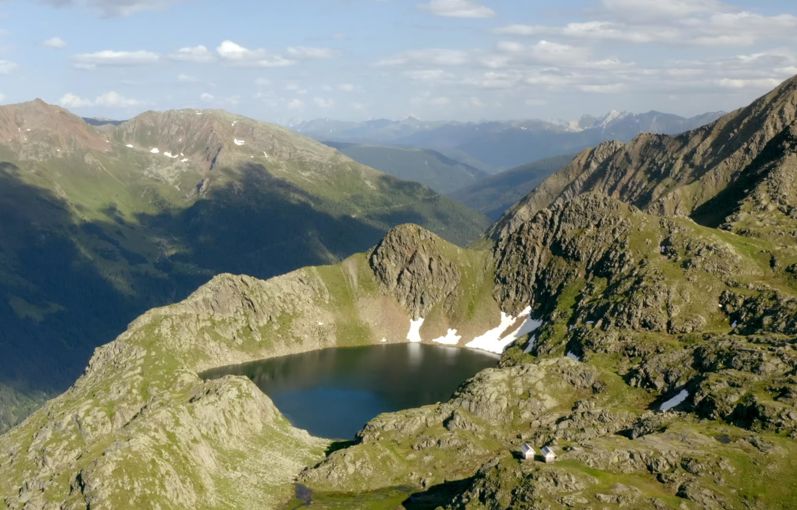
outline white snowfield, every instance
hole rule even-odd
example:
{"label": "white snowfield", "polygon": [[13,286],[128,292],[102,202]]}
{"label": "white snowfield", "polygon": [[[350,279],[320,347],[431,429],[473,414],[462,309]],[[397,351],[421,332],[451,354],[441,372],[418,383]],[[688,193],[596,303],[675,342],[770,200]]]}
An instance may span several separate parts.
{"label": "white snowfield", "polygon": [[660,411],[667,411],[679,405],[689,397],[689,393],[686,389],[682,389],[678,394],[664,402],[660,406]]}
{"label": "white snowfield", "polygon": [[457,329],[448,329],[446,335],[433,339],[432,342],[439,343],[445,345],[457,345],[463,336],[457,334]]}
{"label": "white snowfield", "polygon": [[[517,316],[511,316],[501,311],[501,321],[498,326],[489,330],[465,344],[465,347],[482,350],[500,355],[507,347],[522,337],[534,331],[540,327],[542,321],[530,319],[531,308],[527,307]],[[406,337],[409,342],[422,342],[420,331],[425,318],[410,319],[409,330]],[[446,335],[433,339],[432,342],[447,345],[458,345],[462,339],[457,330],[449,328]],[[519,326],[512,330],[508,329],[520,319],[523,319]]]}
{"label": "white snowfield", "polygon": [[423,317],[416,319],[410,319],[410,325],[409,330],[406,336],[407,340],[411,342],[421,342],[420,330],[422,325],[423,325],[424,319]]}
{"label": "white snowfield", "polygon": [[134,148],[134,145],[130,144],[126,144],[125,147],[133,149],[131,148]]}
{"label": "white snowfield", "polygon": [[242,146],[246,144],[245,140],[234,138],[234,141],[235,145],[240,146]]}

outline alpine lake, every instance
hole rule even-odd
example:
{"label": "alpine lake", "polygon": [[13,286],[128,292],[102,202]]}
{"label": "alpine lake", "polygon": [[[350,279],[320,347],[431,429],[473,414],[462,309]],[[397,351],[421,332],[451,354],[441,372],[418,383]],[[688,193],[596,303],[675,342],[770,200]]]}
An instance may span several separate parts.
{"label": "alpine lake", "polygon": [[447,400],[463,382],[481,370],[497,364],[497,356],[469,349],[416,343],[407,343],[324,349],[217,368],[204,373],[203,377],[210,379],[231,375],[245,375],[271,398],[277,407],[295,426],[306,430],[316,436],[334,439],[352,439],[360,428],[378,414],[410,408]]}

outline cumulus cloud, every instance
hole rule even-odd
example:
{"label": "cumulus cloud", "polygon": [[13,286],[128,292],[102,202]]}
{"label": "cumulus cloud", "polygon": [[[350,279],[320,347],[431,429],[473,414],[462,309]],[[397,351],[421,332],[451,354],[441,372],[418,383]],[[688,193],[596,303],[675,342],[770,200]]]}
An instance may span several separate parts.
{"label": "cumulus cloud", "polygon": [[77,54],[73,58],[74,66],[83,69],[93,69],[103,66],[133,66],[151,64],[157,63],[160,59],[159,55],[153,52],[141,50],[133,51],[126,51],[105,50],[97,52]]}
{"label": "cumulus cloud", "polygon": [[463,18],[487,18],[495,16],[495,12],[490,8],[472,0],[432,0],[419,6],[420,8],[439,16]]}
{"label": "cumulus cloud", "polygon": [[100,95],[93,99],[81,97],[72,93],[65,93],[59,101],[60,105],[66,108],[72,108],[77,109],[89,107],[120,108],[128,108],[144,104],[140,101],[126,97],[119,93],[114,91],[110,91]]}
{"label": "cumulus cloud", "polygon": [[216,60],[216,56],[204,45],[196,45],[198,46],[184,47],[180,48],[176,51],[169,55],[169,58],[173,60],[189,62],[202,63],[212,62]]}
{"label": "cumulus cloud", "polygon": [[61,38],[56,36],[57,37],[52,37],[42,41],[42,45],[49,48],[58,49],[66,47],[67,43]]}
{"label": "cumulus cloud", "polygon": [[289,59],[277,54],[271,54],[263,49],[250,49],[230,40],[225,40],[215,49],[221,59],[229,63],[237,65],[268,68],[275,67],[287,67],[295,64],[294,60]]}

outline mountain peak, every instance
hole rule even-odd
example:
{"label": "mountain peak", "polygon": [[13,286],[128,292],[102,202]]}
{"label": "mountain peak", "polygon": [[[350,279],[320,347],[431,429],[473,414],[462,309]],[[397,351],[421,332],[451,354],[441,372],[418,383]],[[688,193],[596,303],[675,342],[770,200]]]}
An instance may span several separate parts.
{"label": "mountain peak", "polygon": [[105,137],[83,121],[81,118],[58,106],[50,104],[39,98],[30,101],[16,104],[0,106],[0,143],[7,143],[15,145],[32,145],[42,144],[62,150],[78,147],[88,149],[104,151],[107,143]]}

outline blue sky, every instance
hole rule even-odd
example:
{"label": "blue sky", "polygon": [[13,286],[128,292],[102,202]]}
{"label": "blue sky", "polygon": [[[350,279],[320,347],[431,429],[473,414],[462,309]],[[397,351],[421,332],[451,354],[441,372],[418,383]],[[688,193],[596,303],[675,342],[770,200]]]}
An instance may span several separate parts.
{"label": "blue sky", "polygon": [[263,120],[285,123],[316,118],[363,119],[379,117],[469,120],[523,118],[570,119],[615,109],[641,112],[654,109],[686,115],[739,107],[797,72],[797,5],[794,1],[652,0],[305,0],[280,1],[122,0],[0,0],[0,103],[13,103],[40,97],[83,115],[126,118],[145,110],[184,107],[222,108]]}

